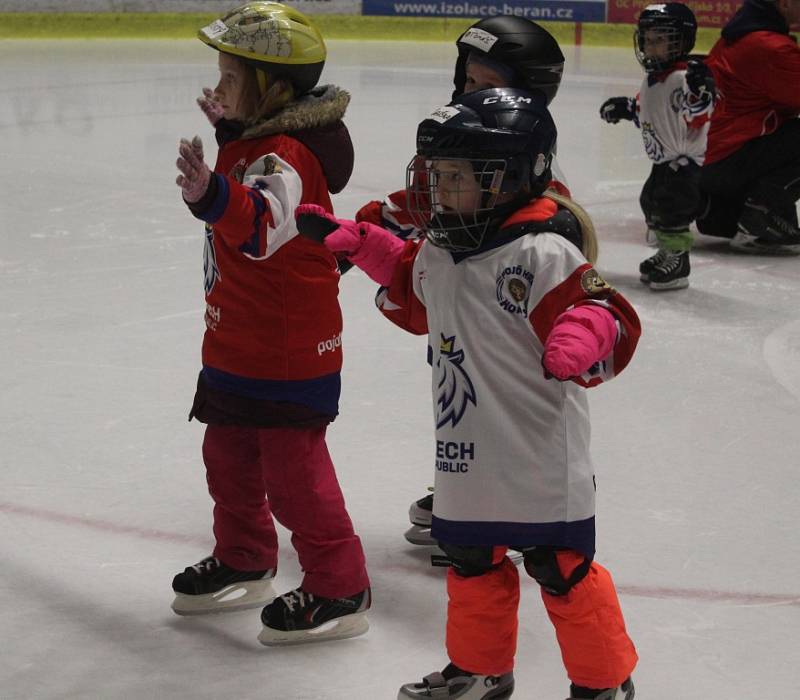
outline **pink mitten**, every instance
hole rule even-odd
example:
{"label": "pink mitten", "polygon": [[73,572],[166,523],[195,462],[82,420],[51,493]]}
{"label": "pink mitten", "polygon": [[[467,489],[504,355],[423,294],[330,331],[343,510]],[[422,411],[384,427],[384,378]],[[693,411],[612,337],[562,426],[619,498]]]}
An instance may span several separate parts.
{"label": "pink mitten", "polygon": [[323,243],[332,253],[346,256],[351,262],[366,272],[368,276],[382,286],[387,286],[391,283],[393,272],[405,246],[404,242],[379,226],[366,222],[358,223],[350,220],[338,219],[316,204],[305,204],[298,207],[295,212],[298,232],[305,237]]}
{"label": "pink mitten", "polygon": [[181,173],[176,179],[176,183],[181,187],[184,200],[188,203],[197,203],[207,191],[211,175],[211,171],[204,161],[203,146],[201,139],[196,135],[190,143],[187,139],[181,139],[179,147],[180,156],[175,164]]}
{"label": "pink mitten", "polygon": [[223,107],[216,99],[213,91],[209,88],[205,87],[202,91],[204,96],[196,98],[197,103],[204,114],[212,126],[215,126],[219,120],[223,117]]}
{"label": "pink mitten", "polygon": [[617,328],[615,319],[611,312],[599,305],[590,304],[577,307],[563,313],[558,316],[545,343],[542,363],[547,373],[562,381],[584,374],[590,367],[610,354],[616,342]]}

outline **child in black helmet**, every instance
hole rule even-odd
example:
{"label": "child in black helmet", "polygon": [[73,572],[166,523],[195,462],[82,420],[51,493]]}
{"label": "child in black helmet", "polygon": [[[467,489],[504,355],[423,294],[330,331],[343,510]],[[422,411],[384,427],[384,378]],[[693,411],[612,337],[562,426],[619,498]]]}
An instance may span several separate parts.
{"label": "child in black helmet", "polygon": [[[447,666],[399,689],[398,700],[500,700],[512,696],[520,591],[519,572],[506,555],[510,546],[523,554],[525,571],[540,584],[543,601],[556,632],[573,699],[632,700],[635,692],[630,676],[637,662],[610,574],[595,561],[595,479],[589,448],[589,417],[585,390],[621,373],[633,355],[641,329],[634,309],[591,266],[596,254],[592,222],[577,205],[547,190],[556,131],[542,96],[503,87],[462,95],[418,125],[417,154],[408,168],[408,188],[424,187],[428,207],[411,210],[425,239],[404,242],[375,224],[338,220],[313,205],[298,208],[298,229],[338,254],[344,254],[382,287],[377,299],[380,310],[391,321],[413,334],[427,334],[436,434],[435,472],[436,494],[432,533],[448,558]],[[523,698],[542,697],[533,689],[525,690]]]}
{"label": "child in black helmet", "polygon": [[641,130],[646,152],[653,163],[650,175],[642,188],[640,202],[648,227],[656,239],[658,251],[639,265],[640,279],[654,291],[681,289],[688,286],[690,270],[689,252],[694,241],[689,225],[702,213],[705,201],[699,186],[700,168],[704,160],[710,116],[714,106],[715,90],[710,70],[700,60],[688,60],[694,44],[697,26],[693,11],[681,2],[649,5],[640,14],[635,35],[635,53],[646,74],[637,97],[614,97],[605,101],[600,109],[601,118],[614,125],[621,120],[632,120]]}
{"label": "child in black helmet", "polygon": [[[201,106],[215,124],[219,150],[213,172],[205,163],[201,139],[181,141],[177,182],[190,212],[205,223],[205,262],[206,327],[202,351],[202,368],[190,416],[206,424],[203,453],[209,491],[214,503],[213,521],[216,544],[211,555],[173,578],[174,611],[185,616],[263,606],[261,641],[268,646],[349,637],[366,632],[370,592],[363,551],[348,514],[325,441],[326,428],[337,416],[340,387],[342,319],[337,297],[339,276],[333,256],[298,236],[292,212],[302,201],[333,210],[329,194],[345,187],[354,157],[343,117],[350,96],[332,85],[316,87],[327,54],[320,32],[304,14],[278,3],[249,2],[199,31],[199,38],[218,51],[220,82],[201,99]],[[273,516],[289,530],[305,576],[297,588],[275,599],[271,584],[277,567],[278,541]]]}
{"label": "child in black helmet", "polygon": [[[529,19],[510,16],[497,16],[478,21],[466,30],[456,41],[458,52],[454,70],[452,97],[489,88],[512,87],[543,94],[548,105],[555,96],[561,81],[565,60],[557,41],[545,28]],[[422,235],[409,211],[409,206],[424,206],[424,202],[414,201],[415,193],[402,189],[387,196],[384,201],[371,201],[359,210],[355,218],[382,226],[402,239],[414,240]],[[407,540],[413,544],[434,545],[435,541],[430,536],[433,495],[429,494],[412,503],[409,510],[410,527],[405,534]],[[556,175],[550,186],[565,196],[569,193],[554,161],[551,166]]]}

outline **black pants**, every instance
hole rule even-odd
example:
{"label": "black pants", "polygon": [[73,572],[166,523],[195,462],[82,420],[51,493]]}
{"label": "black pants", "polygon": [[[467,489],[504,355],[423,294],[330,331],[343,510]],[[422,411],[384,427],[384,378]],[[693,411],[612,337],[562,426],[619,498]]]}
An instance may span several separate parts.
{"label": "black pants", "polygon": [[704,197],[700,189],[700,167],[693,161],[688,160],[685,165],[679,165],[675,162],[654,164],[640,195],[640,205],[649,227],[665,231],[676,231],[685,230],[705,208]]}
{"label": "black pants", "polygon": [[770,209],[797,227],[797,216],[795,203],[800,197],[800,119],[793,119],[786,122],[774,133],[751,140],[725,159],[702,167],[700,182],[702,190],[709,195],[709,206],[707,212],[697,222],[698,228],[703,234],[730,238],[735,235],[745,200],[749,199]]}

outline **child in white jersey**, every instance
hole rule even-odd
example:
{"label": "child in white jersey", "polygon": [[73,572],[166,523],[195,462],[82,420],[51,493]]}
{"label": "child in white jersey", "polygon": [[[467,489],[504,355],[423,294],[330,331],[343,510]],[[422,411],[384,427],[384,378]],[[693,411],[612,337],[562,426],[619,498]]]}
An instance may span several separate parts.
{"label": "child in white jersey", "polygon": [[[541,95],[501,87],[460,96],[419,125],[416,156],[407,170],[409,188],[425,182],[425,192],[412,192],[412,200],[428,202],[413,214],[426,239],[404,242],[376,225],[339,220],[312,204],[298,208],[298,230],[353,262],[384,287],[377,300],[386,318],[414,334],[428,334],[437,440],[432,533],[451,562],[448,574],[447,667],[399,689],[398,700],[426,699],[497,700],[512,696],[520,576],[506,554],[510,547],[523,553],[525,570],[541,585],[542,598],[555,628],[574,699],[631,700],[635,692],[630,677],[637,660],[609,573],[595,561],[594,470],[589,452],[589,419],[585,390],[619,374],[632,357],[641,330],[637,316],[627,301],[595,272],[596,242],[589,217],[569,199],[547,190],[556,131]],[[541,696],[528,688],[525,697]]]}
{"label": "child in white jersey", "polygon": [[689,283],[690,263],[689,254],[694,238],[688,226],[702,213],[705,202],[699,186],[700,168],[704,159],[709,121],[714,101],[714,83],[709,69],[699,60],[687,60],[695,42],[697,23],[691,10],[682,3],[651,4],[640,13],[635,37],[636,55],[646,74],[637,98],[613,97],[602,104],[600,111],[601,117],[610,124],[629,119],[641,128],[645,149],[654,165],[640,195],[640,204],[646,219],[649,235],[653,233],[659,251],[640,264],[640,279],[654,291],[686,288]]}
{"label": "child in white jersey", "polygon": [[[557,41],[543,26],[526,18],[507,16],[498,16],[479,20],[460,35],[456,42],[458,53],[454,69],[452,97],[488,88],[511,87],[540,92],[549,104],[556,95],[561,81],[564,65],[564,57]],[[424,235],[418,228],[410,211],[407,190],[403,188],[386,196],[383,201],[371,201],[359,210],[354,218],[382,226],[402,239],[414,240]],[[412,502],[409,511],[410,527],[405,533],[406,539],[413,544],[424,545],[436,544],[430,535],[433,493]],[[567,194],[564,177],[553,162],[554,181],[550,185],[563,194]],[[420,200],[415,205],[424,207],[426,194],[417,187]],[[344,260],[341,267],[346,270],[350,264]]]}

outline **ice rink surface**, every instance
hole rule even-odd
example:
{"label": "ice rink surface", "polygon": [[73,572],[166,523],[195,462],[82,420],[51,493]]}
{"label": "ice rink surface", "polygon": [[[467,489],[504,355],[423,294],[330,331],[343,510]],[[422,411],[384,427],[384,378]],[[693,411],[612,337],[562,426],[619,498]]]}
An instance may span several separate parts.
{"label": "ice rink surface", "polygon": [[[0,281],[0,647],[0,698],[371,700],[395,698],[398,686],[444,666],[445,571],[427,565],[428,550],[406,544],[408,505],[432,483],[432,428],[425,341],[393,327],[373,309],[374,286],[359,270],[342,277],[345,360],[341,414],[327,435],[350,510],[366,550],[375,595],[368,635],[348,641],[281,649],[260,646],[258,610],[200,619],[180,619],[170,611],[172,575],[211,552],[210,507],[200,455],[202,425],[185,422],[196,379],[203,326],[202,225],[189,215],[174,184],[178,137],[201,134],[212,160],[215,141],[193,98],[216,77],[216,55],[198,42],[27,42],[0,41],[0,139],[2,143]],[[690,289],[653,294],[638,281],[638,262],[649,255],[637,195],[650,167],[632,124],[605,125],[597,108],[609,96],[635,93],[642,77],[631,50],[566,47],[567,72],[553,107],[559,130],[559,161],[575,196],[593,215],[601,241],[600,271],[636,306],[645,328],[635,361],[616,381],[590,392],[598,489],[598,560],[612,571],[641,661],[635,673],[637,700],[797,698],[800,686],[800,486],[800,260],[733,255],[724,241],[700,237],[693,255]],[[454,45],[333,41],[323,79],[353,92],[347,120],[356,148],[356,170],[347,191],[334,199],[338,215],[351,216],[365,202],[402,187],[418,121],[450,97]],[[524,576],[515,699],[564,700],[569,687],[535,581]],[[276,588],[283,593],[299,583],[299,565],[284,530]]]}

